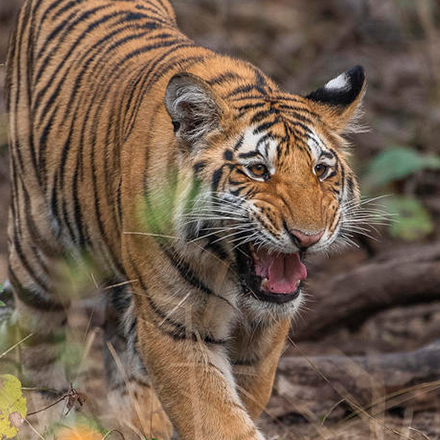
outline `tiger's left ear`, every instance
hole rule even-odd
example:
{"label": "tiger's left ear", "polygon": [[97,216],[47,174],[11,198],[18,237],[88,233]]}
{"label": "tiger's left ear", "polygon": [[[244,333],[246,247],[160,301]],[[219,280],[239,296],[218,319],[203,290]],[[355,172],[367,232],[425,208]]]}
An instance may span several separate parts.
{"label": "tiger's left ear", "polygon": [[171,119],[176,136],[190,147],[202,140],[208,135],[220,127],[220,123],[225,110],[222,100],[215,95],[211,87],[202,79],[190,73],[183,72],[177,74],[172,77],[167,87],[165,94],[165,106]]}
{"label": "tiger's left ear", "polygon": [[355,66],[327,83],[324,87],[320,88],[305,97],[310,100],[312,108],[323,120],[329,127],[339,133],[346,131],[356,131],[354,127],[349,123],[357,120],[357,115],[366,87],[366,79],[364,69],[360,66]]}

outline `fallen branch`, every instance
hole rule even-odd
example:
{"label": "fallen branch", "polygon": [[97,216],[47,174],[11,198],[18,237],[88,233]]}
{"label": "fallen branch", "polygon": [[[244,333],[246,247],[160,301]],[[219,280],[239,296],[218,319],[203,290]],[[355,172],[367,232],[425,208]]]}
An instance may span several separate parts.
{"label": "fallen branch", "polygon": [[332,278],[321,289],[312,289],[317,300],[313,303],[312,310],[304,316],[301,327],[294,329],[294,337],[295,341],[306,340],[316,340],[342,326],[357,327],[373,314],[379,311],[392,307],[440,300],[440,242],[433,245],[419,246],[415,248],[402,249],[397,252],[387,254],[346,273],[338,275]]}
{"label": "fallen branch", "polygon": [[[277,381],[275,387],[278,396],[288,400],[290,409],[294,406],[296,411],[301,414],[304,408],[322,417],[327,416],[341,417],[351,405],[344,405],[344,403],[353,402],[360,407],[365,408],[378,406],[382,409],[393,407],[403,408],[410,405],[414,408],[423,409],[438,408],[440,401],[440,339],[434,343],[412,352],[350,357],[342,356],[321,356],[308,358],[304,356],[291,356],[282,358],[279,364]],[[279,405],[278,417],[282,415],[282,405]]]}

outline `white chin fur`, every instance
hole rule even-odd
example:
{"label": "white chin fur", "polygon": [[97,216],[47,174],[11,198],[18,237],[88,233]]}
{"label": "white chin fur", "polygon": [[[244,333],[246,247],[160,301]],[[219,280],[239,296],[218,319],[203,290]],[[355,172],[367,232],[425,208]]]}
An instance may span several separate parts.
{"label": "white chin fur", "polygon": [[294,318],[299,313],[304,302],[304,296],[303,289],[301,289],[298,296],[293,300],[289,302],[281,304],[261,301],[252,296],[240,295],[238,308],[243,311],[247,319],[249,319],[255,324],[266,324],[285,318]]}

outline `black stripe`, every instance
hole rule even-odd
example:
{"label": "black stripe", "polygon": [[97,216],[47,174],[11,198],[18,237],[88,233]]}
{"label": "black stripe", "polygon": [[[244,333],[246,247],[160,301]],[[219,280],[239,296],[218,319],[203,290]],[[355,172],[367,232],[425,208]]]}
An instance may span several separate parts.
{"label": "black stripe", "polygon": [[234,366],[244,366],[251,367],[256,365],[259,361],[256,359],[251,360],[249,359],[240,359],[232,362]]}
{"label": "black stripe", "polygon": [[354,180],[352,176],[351,175],[347,177],[347,183],[350,194],[353,194],[354,188]]}
{"label": "black stripe", "polygon": [[203,170],[206,166],[206,162],[200,161],[198,162],[196,162],[193,166],[193,170],[196,175],[198,175],[201,170]]}
{"label": "black stripe", "polygon": [[326,151],[321,151],[321,152],[320,156],[323,157],[330,158],[328,159],[333,159],[334,157],[335,156],[331,153]]}
{"label": "black stripe", "polygon": [[[16,113],[19,108],[19,104],[21,100],[21,85],[23,81],[22,76],[21,58],[22,52],[21,52],[24,45],[23,41],[27,28],[28,23],[31,17],[30,10],[31,6],[31,2],[28,2],[20,14],[17,26],[17,34],[18,38],[15,43],[17,49],[16,54],[15,78],[14,79],[16,84],[15,89],[16,93],[15,100],[15,108],[11,109],[14,115],[15,141],[16,142],[14,152],[18,157],[20,166],[22,173],[29,168],[24,166],[25,161],[22,156],[21,142],[19,135],[20,131],[18,128],[18,121],[19,117]],[[35,169],[35,163],[33,163]]]}
{"label": "black stripe", "polygon": [[236,169],[235,167],[235,171],[240,174],[246,177],[247,178],[248,178],[247,174],[241,170],[241,169],[237,167]]}
{"label": "black stripe", "polygon": [[268,109],[270,110],[263,110],[256,113],[251,119],[250,124],[252,125],[257,123],[263,120],[271,115],[275,113],[278,113],[278,111],[272,108]]}
{"label": "black stripe", "polygon": [[259,139],[257,143],[256,148],[258,149],[260,145],[268,141],[269,140],[273,140],[274,138],[274,136],[268,133],[267,133]]}
{"label": "black stripe", "polygon": [[243,159],[247,158],[251,158],[253,157],[260,156],[261,158],[261,154],[259,152],[255,151],[249,151],[251,152],[242,153],[238,154],[239,158],[243,158]]}
{"label": "black stripe", "polygon": [[[152,60],[143,68],[139,71],[137,79],[131,87],[131,91],[126,91],[129,97],[127,101],[125,114],[129,115],[128,122],[124,124],[125,133],[124,134],[124,139],[127,139],[131,132],[140,107],[147,90],[149,89],[155,80],[155,70],[159,63],[165,59],[171,54],[176,52],[178,49],[191,46],[189,43],[180,43],[166,51],[157,58]],[[171,61],[165,65],[168,69],[158,69],[161,73],[165,73],[165,71],[174,68],[174,63]],[[132,111],[130,113],[129,111],[131,103],[134,98],[135,93],[137,93],[137,97],[135,100]],[[192,57],[197,59],[200,57]]]}
{"label": "black stripe", "polygon": [[240,196],[242,191],[247,188],[245,187],[247,186],[242,185],[244,186],[241,186],[232,191],[230,191],[231,194],[236,197]]}
{"label": "black stripe", "polygon": [[267,122],[257,127],[253,130],[253,134],[258,134],[263,132],[267,130],[279,122],[278,118],[275,118],[273,121]]}
{"label": "black stripe", "polygon": [[[305,118],[308,116],[315,118],[319,121],[321,121],[321,117],[316,113],[308,109],[301,107],[292,105],[284,104],[277,104],[277,108],[286,112],[290,115],[291,114]],[[310,122],[312,121],[308,118],[306,119]]]}
{"label": "black stripe", "polygon": [[82,214],[78,191],[79,168],[78,164],[75,168],[74,172],[72,189],[72,193],[74,210],[75,226],[76,226],[79,240],[78,241],[78,246],[82,249],[86,247],[87,241],[83,228],[85,227],[85,223],[83,220],[83,216]]}
{"label": "black stripe", "polygon": [[[164,24],[174,24],[168,20],[166,20],[163,15],[156,9],[151,7],[146,7],[143,5],[135,5],[136,9],[149,12],[153,14],[154,15],[148,16],[151,18]],[[122,0],[120,1],[125,1],[129,3],[133,3],[133,0]]]}
{"label": "black stripe", "polygon": [[67,228],[67,231],[69,235],[72,242],[76,244],[77,240],[73,227],[71,223],[69,214],[67,209],[67,205],[65,197],[62,197],[61,203],[62,217],[64,223]]}
{"label": "black stripe", "polygon": [[31,202],[31,198],[27,191],[23,185],[24,205],[23,202],[21,210],[24,209],[26,224],[30,237],[33,241],[31,244],[33,251],[34,257],[38,262],[40,266],[45,272],[47,275],[49,272],[46,263],[43,259],[41,252],[37,251],[34,245],[38,246],[39,250],[45,253],[52,256],[56,255],[54,250],[53,243],[49,243],[47,239],[46,234],[41,234],[38,228],[38,223],[35,218],[31,210],[32,206]]}
{"label": "black stripe", "polygon": [[219,183],[223,174],[223,169],[225,165],[222,165],[221,167],[214,171],[211,181],[211,187],[214,192],[217,191]]}
{"label": "black stripe", "polygon": [[162,249],[165,253],[173,267],[177,269],[182,278],[191,285],[204,292],[208,294],[217,296],[213,291],[200,280],[196,276],[188,264],[182,261],[177,261],[174,257],[170,252],[170,251],[162,246]]}
{"label": "black stripe", "polygon": [[202,341],[206,344],[219,345],[225,345],[228,340],[216,339],[210,335],[206,335],[198,337],[198,334],[192,332],[188,335],[187,329],[181,324],[172,320],[161,310],[160,310],[147,293],[147,287],[142,280],[142,276],[137,268],[134,267],[135,274],[140,284],[142,289],[145,293],[145,297],[152,311],[160,318],[161,322],[166,323],[175,328],[175,331],[171,332],[164,329],[162,325],[158,325],[157,328],[169,336],[176,340],[192,340],[196,342]]}
{"label": "black stripe", "polygon": [[[266,97],[263,95],[246,95],[244,96],[238,96],[230,99],[234,101],[234,102],[248,100],[264,100]],[[247,104],[250,105],[255,106],[255,104]]]}
{"label": "black stripe", "polygon": [[[46,158],[46,154],[47,142],[49,134],[52,128],[53,123],[57,114],[58,106],[52,110],[49,119],[47,123],[44,127],[42,131],[41,135],[39,139],[39,143],[38,162],[37,171],[42,177],[42,184],[45,190],[47,187],[47,181]],[[45,114],[47,109],[45,107],[42,114]]]}
{"label": "black stripe", "polygon": [[[111,19],[120,15],[118,12],[116,12],[104,16],[90,24],[85,31],[84,30],[78,38],[69,46],[71,46],[68,52],[64,56],[60,63],[56,67],[55,71],[55,75],[59,72],[75,50],[82,46],[79,45],[80,42],[84,41],[84,39],[94,28],[107,22]],[[39,82],[45,70],[49,63],[50,59],[48,55],[40,67],[36,76],[35,82]],[[44,94],[46,89],[52,84],[52,81],[48,81],[47,85],[39,93],[39,95]]]}
{"label": "black stripe", "polygon": [[234,72],[224,72],[208,80],[207,83],[212,86],[215,85],[220,85],[224,83],[225,82],[238,80],[242,80],[243,78],[238,74]]}
{"label": "black stripe", "polygon": [[67,138],[62,148],[61,159],[59,166],[60,178],[60,185],[63,189],[64,185],[64,181],[65,171],[68,154],[70,150],[71,146],[71,140],[73,131],[76,121],[77,114],[75,110],[73,117],[71,121],[70,126],[68,133]]}
{"label": "black stripe", "polygon": [[[106,288],[110,290],[110,298],[111,304],[119,313],[121,317],[124,315],[132,303],[133,299],[131,293],[127,289],[125,285],[117,285],[120,280],[113,280],[108,283],[110,285]],[[114,288],[110,286],[115,285]],[[134,327],[136,323],[134,320]],[[133,327],[133,322],[131,326]]]}
{"label": "black stripe", "polygon": [[[166,75],[168,71],[175,69],[176,64],[178,63],[181,69],[188,68],[197,63],[200,62],[206,61],[207,56],[195,56],[186,58],[183,60],[177,55],[167,60],[167,62],[162,65],[162,67],[157,69],[156,66],[159,60],[163,60],[172,53],[176,52],[180,49],[194,46],[190,43],[182,43],[175,46],[165,53],[157,60],[148,67],[148,74],[144,77],[147,79],[139,90],[139,97],[138,102],[134,108],[131,117],[131,123],[129,127],[125,129],[124,141],[126,140],[131,133],[136,118],[140,107],[143,100],[146,95],[146,91],[154,85],[154,83]],[[150,77],[149,75],[150,71],[154,73]]]}
{"label": "black stripe", "polygon": [[[154,303],[150,297],[146,295],[147,300],[152,310],[161,320],[162,325],[158,325],[157,328],[174,339],[177,340],[191,340],[195,342],[199,342],[200,341],[210,345],[225,345],[228,340],[216,339],[209,335],[200,335],[194,331],[190,331],[183,325],[170,319],[163,311],[159,309],[157,305]],[[164,328],[162,323],[166,323],[175,329],[171,331]]]}
{"label": "black stripe", "polygon": [[228,161],[232,161],[233,159],[233,154],[232,150],[231,150],[228,149],[223,152],[223,159]]}
{"label": "black stripe", "polygon": [[118,184],[117,193],[117,205],[118,221],[121,226],[122,224],[122,206],[121,197],[122,183],[122,179],[121,177]]}
{"label": "black stripe", "polygon": [[[288,118],[286,118],[288,122],[291,129],[292,130],[294,130],[293,126],[294,127],[298,127],[302,129],[306,133],[310,135],[312,134],[312,132],[310,128],[303,124],[303,123],[296,120],[292,120]],[[301,136],[304,136],[304,134],[298,131],[295,132]]]}
{"label": "black stripe", "polygon": [[[106,35],[91,46],[84,54],[76,56],[71,62],[69,67],[64,74],[62,78],[58,81],[57,86],[51,97],[49,98],[49,102],[53,102],[59,94],[63,87],[65,81],[70,78],[69,75],[70,71],[76,66],[82,65],[83,67],[75,81],[76,86],[72,89],[75,91],[81,79],[87,71],[87,68],[91,61],[96,61],[98,55],[104,49],[103,44],[112,38],[127,31],[132,26],[128,25],[111,32]],[[35,101],[38,104],[48,89],[53,83],[53,81],[60,69],[58,68],[55,74],[45,87],[40,90]],[[69,104],[67,107],[69,108],[73,101],[72,96],[69,100]],[[109,49],[101,55],[105,55],[112,49]],[[146,34],[139,34],[139,37],[141,37]],[[99,48],[98,52],[94,51]]]}
{"label": "black stripe", "polygon": [[[48,6],[40,15],[39,21],[39,25],[35,35],[35,41],[39,41],[41,33],[41,30],[50,13],[56,11],[57,7],[62,6],[62,2],[49,2]],[[39,8],[44,2],[43,0],[38,0],[34,10],[34,14],[36,14]],[[86,0],[74,0],[76,5]],[[64,6],[69,9],[75,5],[68,4]]]}
{"label": "black stripe", "polygon": [[43,291],[49,291],[48,287],[44,281],[38,276],[26,257],[23,251],[20,238],[18,236],[17,232],[15,232],[12,239],[16,252],[19,258],[19,260],[23,267],[27,272],[27,274],[38,287]]}
{"label": "black stripe", "polygon": [[234,179],[230,176],[228,179],[228,181],[230,184],[235,186],[243,184],[243,182],[241,181],[232,180]]}
{"label": "black stripe", "polygon": [[[49,49],[49,53],[44,59],[43,63],[47,63],[52,58],[54,53],[57,53],[59,48],[63,43],[68,35],[76,25],[83,22],[92,15],[98,12],[111,7],[111,5],[102,5],[88,10],[79,15],[77,13],[81,10],[76,10],[70,14],[67,18],[60,22],[53,30],[41,45],[41,48],[36,57],[36,59],[41,60],[44,52]],[[58,42],[55,47],[48,49],[50,47],[50,43],[55,41],[55,37],[63,31],[65,31],[60,36]]]}
{"label": "black stripe", "polygon": [[[229,257],[227,253],[224,249],[217,241],[221,238],[216,235],[210,235],[204,239],[208,240],[208,242],[204,247],[207,251],[212,252],[220,259],[224,261],[228,259]],[[206,234],[207,236],[209,232],[208,230],[204,230],[199,232],[199,237],[205,237]]]}
{"label": "black stripe", "polygon": [[241,135],[237,142],[236,143],[233,148],[235,150],[233,151],[237,151],[243,144],[244,140],[244,135]]}
{"label": "black stripe", "polygon": [[52,191],[50,201],[51,213],[52,215],[56,220],[59,225],[60,221],[60,215],[58,209],[58,171],[55,171],[53,179],[52,187]]}
{"label": "black stripe", "polygon": [[48,298],[44,298],[41,294],[37,292],[23,287],[13,270],[9,267],[8,273],[9,275],[9,279],[14,290],[20,300],[25,304],[36,309],[51,312],[64,310],[64,306],[60,303],[52,300]]}
{"label": "black stripe", "polygon": [[[66,12],[70,9],[71,9],[75,6],[76,6],[83,2],[82,1],[74,0],[73,1],[69,1],[65,6],[61,8],[52,16],[51,21],[54,22],[65,12]],[[57,3],[58,2],[54,2],[56,6]]]}
{"label": "black stripe", "polygon": [[252,109],[252,110],[258,108],[268,105],[267,104],[266,102],[261,102],[259,103],[255,103],[242,105],[237,107],[238,112],[239,110],[240,115],[243,115],[247,110]]}
{"label": "black stripe", "polygon": [[236,88],[229,93],[226,97],[228,99],[232,98],[236,95],[241,94],[245,94],[251,91],[257,91],[263,94],[264,92],[263,90],[254,84],[250,84],[246,85],[243,85]]}

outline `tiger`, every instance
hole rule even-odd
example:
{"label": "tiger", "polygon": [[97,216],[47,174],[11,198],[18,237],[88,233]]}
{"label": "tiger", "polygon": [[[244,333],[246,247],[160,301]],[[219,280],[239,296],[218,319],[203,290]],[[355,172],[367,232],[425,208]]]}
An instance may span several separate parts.
{"label": "tiger", "polygon": [[294,318],[303,305],[307,253],[324,252],[344,244],[344,228],[360,199],[357,179],[348,162],[349,143],[344,135],[355,130],[366,85],[366,75],[361,65],[351,68],[307,95],[283,92],[277,84],[251,63],[197,45],[180,31],[169,0],[25,0],[11,38],[6,66],[6,103],[9,116],[11,195],[8,231],[8,278],[15,302],[14,317],[22,335],[31,335],[22,345],[23,377],[47,390],[44,396],[53,398],[69,389],[69,380],[55,352],[62,340],[72,299],[60,287],[59,263],[73,256],[83,262],[90,258],[99,270],[99,284],[105,300],[104,360],[107,394],[115,408],[115,420],[158,439],[209,440],[264,440],[257,421],[271,396],[277,364]]}

